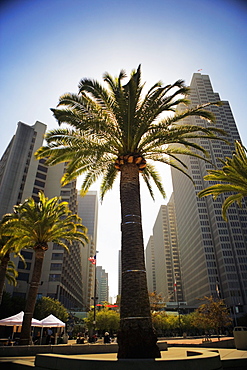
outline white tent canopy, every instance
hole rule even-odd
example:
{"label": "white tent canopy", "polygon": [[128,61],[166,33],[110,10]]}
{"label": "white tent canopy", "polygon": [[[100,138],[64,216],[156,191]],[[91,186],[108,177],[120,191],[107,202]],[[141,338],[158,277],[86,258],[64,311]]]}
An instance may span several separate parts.
{"label": "white tent canopy", "polygon": [[39,325],[36,326],[49,327],[65,327],[65,323],[63,322],[59,319],[54,316],[54,315],[51,314],[45,318],[42,320],[41,320]]}
{"label": "white tent canopy", "polygon": [[[51,314],[45,318],[44,319],[40,321],[41,333],[41,341],[42,343],[43,332],[44,328],[63,328],[61,327],[65,328],[65,323],[61,321],[61,320],[54,316],[54,315]],[[55,344],[57,344],[56,341]]]}
{"label": "white tent canopy", "polygon": [[[1,319],[0,321],[0,325],[5,326],[21,326],[23,321],[24,313],[22,310],[21,312],[17,314],[4,319]],[[41,326],[41,321],[37,320],[33,318],[32,319],[32,326]]]}

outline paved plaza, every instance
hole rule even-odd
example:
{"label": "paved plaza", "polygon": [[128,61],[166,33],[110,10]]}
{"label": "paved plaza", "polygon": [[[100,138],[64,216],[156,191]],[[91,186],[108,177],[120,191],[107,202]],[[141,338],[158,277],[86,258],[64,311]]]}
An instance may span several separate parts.
{"label": "paved plaza", "polygon": [[[170,339],[164,339],[168,345],[168,350],[161,352],[163,359],[177,359],[186,357],[188,351],[197,351],[200,349],[206,349],[210,351],[219,352],[221,360],[247,359],[247,350],[238,350],[234,348],[216,348],[214,345],[215,342],[219,342],[217,338],[211,338],[212,348],[209,343],[204,347],[202,342],[203,338],[188,339],[173,338],[175,339],[168,338]],[[34,366],[35,356],[23,356],[19,357],[0,357],[0,367],[2,367],[1,363],[13,361],[19,360],[18,361],[28,363],[32,366]],[[93,353],[95,354],[81,354],[73,355],[73,358],[78,358],[90,360],[102,360],[102,354]],[[105,353],[103,356],[105,360],[111,360],[115,361],[117,358],[117,353]],[[224,342],[226,343],[233,338],[231,337],[225,337],[220,340],[224,347]],[[91,344],[95,348],[95,352],[97,352],[97,344]],[[69,344],[76,345],[75,341],[69,341]],[[101,344],[101,340],[99,340],[99,344]],[[111,344],[107,345],[111,347]]]}

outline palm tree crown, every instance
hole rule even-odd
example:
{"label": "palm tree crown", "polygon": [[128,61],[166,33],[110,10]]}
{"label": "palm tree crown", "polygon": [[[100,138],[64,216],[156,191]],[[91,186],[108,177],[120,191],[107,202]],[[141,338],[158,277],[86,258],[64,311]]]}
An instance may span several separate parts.
{"label": "palm tree crown", "polygon": [[233,154],[232,158],[226,157],[224,161],[220,160],[223,165],[223,169],[209,170],[208,173],[210,173],[203,178],[207,181],[215,181],[220,183],[215,184],[206,188],[198,193],[198,196],[201,197],[211,195],[216,199],[220,194],[232,192],[235,193],[228,196],[223,203],[222,208],[222,214],[223,218],[227,221],[227,211],[231,204],[235,202],[241,207],[243,198],[247,196],[247,154],[246,148],[242,146],[240,142],[236,141],[235,144],[235,151]]}
{"label": "palm tree crown", "polygon": [[76,214],[72,214],[68,207],[68,202],[60,202],[60,197],[55,197],[51,199],[46,198],[44,194],[40,192],[39,195],[39,201],[37,204],[33,198],[29,198],[22,204],[14,206],[14,213],[9,216],[9,220],[5,223],[3,232],[11,237],[6,243],[1,252],[3,252],[12,246],[15,246],[15,251],[19,251],[24,248],[39,249],[47,250],[49,241],[60,245],[68,250],[68,247],[65,241],[72,243],[72,241],[78,240],[84,244],[87,240],[86,229],[81,223],[81,219]]}
{"label": "palm tree crown", "polygon": [[[40,148],[36,154],[38,158],[47,158],[47,164],[53,165],[61,162],[68,161],[67,172],[63,175],[62,183],[65,184],[80,175],[86,173],[81,192],[86,192],[89,188],[99,177],[103,177],[101,185],[101,198],[103,198],[107,190],[111,189],[118,172],[124,163],[136,163],[153,198],[153,194],[150,180],[152,179],[164,197],[165,193],[160,177],[155,168],[149,160],[168,164],[185,173],[186,166],[177,156],[178,154],[191,155],[199,157],[198,151],[206,155],[207,151],[193,140],[201,136],[211,139],[217,138],[217,134],[224,132],[214,127],[180,124],[180,120],[189,116],[198,116],[209,121],[215,121],[212,113],[204,109],[212,103],[185,110],[181,113],[174,113],[179,103],[190,104],[184,96],[190,91],[181,79],[170,85],[162,86],[161,82],[155,83],[143,98],[142,94],[144,85],[141,85],[141,73],[139,65],[137,72],[133,71],[129,82],[125,85],[121,84],[126,75],[122,70],[116,79],[105,73],[104,80],[108,85],[108,91],[95,80],[82,79],[79,84],[79,95],[68,93],[61,96],[58,105],[59,109],[51,109],[59,124],[66,123],[72,128],[57,129],[50,131],[46,136],[48,145]],[[161,118],[163,112],[173,113],[167,117]],[[170,144],[180,144],[180,146],[174,146]],[[192,151],[193,147],[198,152]]]}

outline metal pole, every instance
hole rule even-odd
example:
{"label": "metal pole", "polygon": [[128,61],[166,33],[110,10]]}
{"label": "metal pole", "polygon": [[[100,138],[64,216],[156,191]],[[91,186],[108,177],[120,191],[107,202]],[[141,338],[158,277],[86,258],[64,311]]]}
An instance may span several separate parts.
{"label": "metal pole", "polygon": [[96,270],[97,262],[97,255],[98,251],[95,251],[95,274],[94,291],[94,301],[93,299],[94,305],[94,311],[93,328],[93,334],[97,333],[96,332],[96,302],[98,298],[96,295],[97,293],[97,279],[96,275],[97,269]]}
{"label": "metal pole", "polygon": [[96,326],[96,302],[97,298],[96,296],[97,290],[96,279],[97,281],[96,276],[96,259],[95,261],[95,276],[94,291],[94,318],[93,322],[94,332],[95,334]]}
{"label": "metal pole", "polygon": [[179,335],[181,335],[181,328],[180,313],[179,307],[178,292],[177,285],[176,274],[175,276],[175,280],[176,296],[177,305],[178,313],[179,329]]}

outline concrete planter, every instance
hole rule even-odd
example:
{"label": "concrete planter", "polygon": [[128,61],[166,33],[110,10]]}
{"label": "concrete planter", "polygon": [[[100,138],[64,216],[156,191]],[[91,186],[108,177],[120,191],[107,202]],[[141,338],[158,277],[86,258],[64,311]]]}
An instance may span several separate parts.
{"label": "concrete planter", "polygon": [[167,359],[163,358],[154,360],[135,359],[123,360],[117,360],[116,355],[109,356],[109,354],[102,354],[97,356],[93,355],[91,359],[87,356],[80,356],[80,358],[73,356],[55,355],[57,354],[41,355],[37,355],[35,361],[35,370],[71,370],[72,367],[75,370],[133,370],[181,370],[187,369],[192,370],[223,370],[219,354],[205,350],[199,350],[197,351],[188,351],[186,356],[182,358]]}

